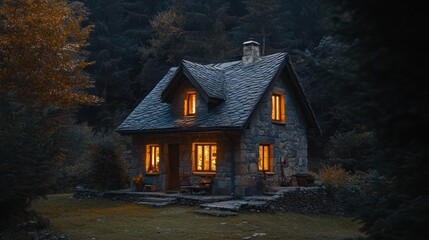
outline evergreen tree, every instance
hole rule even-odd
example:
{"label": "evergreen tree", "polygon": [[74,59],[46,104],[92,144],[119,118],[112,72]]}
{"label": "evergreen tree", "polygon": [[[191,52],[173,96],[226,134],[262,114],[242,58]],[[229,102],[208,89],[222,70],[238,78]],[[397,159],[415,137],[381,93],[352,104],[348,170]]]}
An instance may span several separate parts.
{"label": "evergreen tree", "polygon": [[149,45],[143,49],[142,61],[144,66],[142,72],[138,77],[144,87],[144,91],[143,95],[148,93],[162,77],[170,67],[178,65],[182,59],[186,59],[203,63],[207,63],[228,60],[238,55],[241,48],[235,45],[232,39],[228,33],[235,25],[236,21],[236,16],[231,16],[230,5],[226,0],[206,1],[176,0],[171,3],[168,9],[155,16],[151,23],[153,39],[149,41]]}
{"label": "evergreen tree", "polygon": [[429,110],[427,103],[429,94],[424,81],[428,76],[426,70],[428,59],[422,48],[428,42],[421,32],[426,22],[422,4],[408,4],[379,1],[366,1],[351,0],[347,1],[330,1],[329,9],[334,33],[343,41],[350,45],[346,60],[349,66],[350,75],[342,81],[335,81],[339,101],[347,105],[356,123],[363,125],[373,132],[376,140],[374,148],[378,150],[372,158],[367,158],[366,162],[386,178],[386,182],[373,182],[371,191],[365,198],[361,199],[358,218],[364,222],[363,231],[373,239],[429,239],[429,233],[427,229],[429,212],[429,196],[426,190],[429,182],[426,173],[429,169],[427,158],[429,154],[426,142],[428,115]]}
{"label": "evergreen tree", "polygon": [[165,1],[155,1],[117,0],[104,1],[98,0],[87,0],[86,3],[91,13],[89,17],[90,22],[95,26],[94,30],[90,36],[88,50],[90,53],[90,60],[95,62],[88,68],[91,78],[96,82],[96,95],[103,97],[104,103],[98,106],[89,106],[82,108],[79,114],[81,121],[87,121],[92,125],[101,128],[113,128],[119,124],[123,117],[123,112],[129,111],[140,98],[140,83],[134,80],[135,76],[141,71],[141,65],[140,58],[142,45],[151,38],[149,31],[150,27],[149,20],[163,5]]}
{"label": "evergreen tree", "polygon": [[243,41],[250,37],[260,41],[262,49],[262,54],[265,55],[281,51],[295,52],[315,47],[322,36],[323,32],[322,18],[320,6],[320,1],[308,0],[301,1],[291,0],[282,1],[278,0],[245,0],[244,2],[247,13],[240,17],[240,25],[233,33],[235,37]]}

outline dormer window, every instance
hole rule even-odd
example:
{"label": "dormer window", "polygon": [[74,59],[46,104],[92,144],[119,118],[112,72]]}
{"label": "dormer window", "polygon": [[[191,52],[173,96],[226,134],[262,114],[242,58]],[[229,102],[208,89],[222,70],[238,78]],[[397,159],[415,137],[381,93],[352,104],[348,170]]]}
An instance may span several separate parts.
{"label": "dormer window", "polygon": [[284,123],[285,121],[285,114],[284,99],[284,95],[279,93],[274,93],[272,96],[272,121],[277,122]]}
{"label": "dormer window", "polygon": [[195,115],[196,111],[196,93],[194,92],[188,92],[186,95],[184,102],[184,112],[185,116],[190,116]]}

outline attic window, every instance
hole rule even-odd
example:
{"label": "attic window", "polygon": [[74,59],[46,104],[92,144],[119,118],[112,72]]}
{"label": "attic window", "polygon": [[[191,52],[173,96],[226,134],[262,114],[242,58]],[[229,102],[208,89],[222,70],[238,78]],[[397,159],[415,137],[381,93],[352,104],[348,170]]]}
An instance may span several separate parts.
{"label": "attic window", "polygon": [[185,116],[195,115],[196,111],[196,93],[194,92],[188,92],[186,95],[184,103],[184,112]]}
{"label": "attic window", "polygon": [[272,120],[276,122],[280,122],[284,123],[285,121],[285,117],[284,96],[283,94],[275,93],[272,96]]}

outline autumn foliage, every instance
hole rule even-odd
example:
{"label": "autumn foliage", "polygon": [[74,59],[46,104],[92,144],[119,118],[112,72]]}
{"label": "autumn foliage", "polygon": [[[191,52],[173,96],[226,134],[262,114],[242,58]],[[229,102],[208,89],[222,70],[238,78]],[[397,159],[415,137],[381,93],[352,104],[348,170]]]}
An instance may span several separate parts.
{"label": "autumn foliage", "polygon": [[325,165],[321,171],[320,169],[319,175],[321,179],[321,181],[325,184],[333,186],[343,186],[347,184],[348,176],[348,172],[344,169],[336,165],[333,166]]}
{"label": "autumn foliage", "polygon": [[87,44],[86,40],[93,26],[82,27],[87,17],[82,4],[76,3],[69,4],[66,0],[4,0],[0,7],[0,94],[10,93],[16,101],[33,105],[51,105],[66,108],[76,107],[80,104],[94,104],[100,100],[96,97],[88,94],[85,90],[93,86],[88,77],[83,71],[88,64],[83,57],[82,48]]}

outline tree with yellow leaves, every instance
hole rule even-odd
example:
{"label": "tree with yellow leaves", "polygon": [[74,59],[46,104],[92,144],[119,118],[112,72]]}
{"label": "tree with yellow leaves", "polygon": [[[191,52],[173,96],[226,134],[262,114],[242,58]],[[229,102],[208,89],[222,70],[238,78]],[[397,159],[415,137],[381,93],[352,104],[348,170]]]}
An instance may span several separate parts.
{"label": "tree with yellow leaves", "polygon": [[29,105],[44,106],[49,105],[64,108],[73,108],[83,104],[94,104],[100,101],[98,97],[87,94],[86,89],[91,88],[93,85],[83,70],[89,63],[85,61],[82,50],[87,43],[87,39],[93,26],[83,27],[84,22],[88,19],[82,3],[69,3],[65,0],[4,0],[0,5],[0,95],[7,94],[17,101]]}

